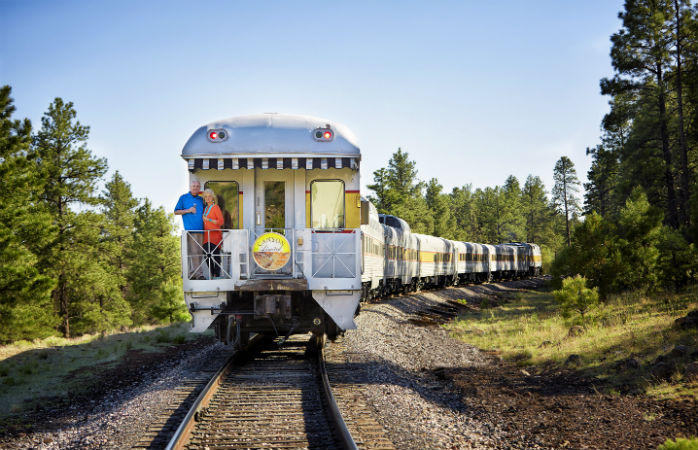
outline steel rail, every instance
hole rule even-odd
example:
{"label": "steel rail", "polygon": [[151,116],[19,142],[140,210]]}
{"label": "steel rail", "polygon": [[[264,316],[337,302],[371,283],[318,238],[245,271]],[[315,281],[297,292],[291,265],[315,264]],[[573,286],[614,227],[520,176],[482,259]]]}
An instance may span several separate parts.
{"label": "steel rail", "polygon": [[[165,450],[179,450],[184,449],[190,438],[196,423],[196,418],[200,411],[208,407],[211,400],[227,375],[235,368],[235,362],[244,357],[245,352],[238,351],[220,368],[207,384],[197,398],[165,448]],[[339,410],[329,382],[323,350],[325,340],[320,338],[317,342],[317,361],[319,369],[319,375],[322,386],[322,390],[328,406],[328,418],[333,422],[339,443],[344,450],[359,450]],[[257,341],[252,339],[250,346]]]}
{"label": "steel rail", "polygon": [[327,373],[324,355],[324,337],[319,340],[317,354],[323,390],[328,405],[331,418],[335,424],[340,443],[344,450],[359,450],[351,434],[337,405],[335,397],[334,397]]}
{"label": "steel rail", "polygon": [[[165,450],[179,450],[183,449],[187,442],[195,425],[195,419],[197,414],[203,409],[207,407],[211,399],[224,379],[234,367],[234,363],[239,360],[244,352],[237,350],[216,373],[207,384],[197,398],[165,448]],[[259,334],[248,343],[247,348],[249,349],[263,339]]]}

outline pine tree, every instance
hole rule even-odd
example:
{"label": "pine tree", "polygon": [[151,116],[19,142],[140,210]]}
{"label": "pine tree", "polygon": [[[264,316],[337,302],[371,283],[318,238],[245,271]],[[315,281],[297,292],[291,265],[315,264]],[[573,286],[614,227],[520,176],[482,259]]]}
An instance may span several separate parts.
{"label": "pine tree", "polygon": [[42,128],[34,138],[32,153],[37,159],[37,167],[44,187],[40,199],[50,213],[57,232],[53,241],[41,260],[42,269],[54,278],[57,283],[52,295],[62,322],[60,328],[65,337],[71,337],[70,321],[81,313],[78,303],[92,301],[87,292],[94,287],[84,284],[84,279],[91,276],[84,271],[94,267],[89,258],[89,251],[97,248],[99,235],[92,232],[94,216],[86,213],[79,213],[74,209],[97,205],[99,200],[94,194],[96,185],[106,170],[106,160],[95,158],[85,144],[89,134],[89,128],[79,123],[72,103],[64,103],[62,99],[56,98],[42,119]]}
{"label": "pine tree", "polygon": [[381,168],[373,172],[374,180],[374,184],[368,185],[368,189],[373,190],[376,194],[376,196],[369,196],[368,199],[374,204],[379,214],[385,214],[390,210],[391,206],[387,197],[387,192],[388,188],[387,183],[387,169]]}
{"label": "pine tree", "polygon": [[563,156],[555,163],[554,174],[555,184],[553,190],[553,201],[559,211],[564,212],[567,241],[567,246],[571,245],[570,216],[579,212],[579,205],[574,193],[578,192],[580,182],[577,177],[574,165],[568,157]]}
{"label": "pine tree", "polygon": [[433,234],[437,236],[444,237],[450,239],[455,238],[455,220],[451,213],[452,208],[450,202],[450,197],[442,193],[443,186],[439,184],[437,178],[432,178],[427,185],[425,200],[428,207],[434,220]]}
{"label": "pine tree", "polygon": [[379,206],[379,213],[395,215],[405,220],[414,232],[432,234],[434,227],[434,219],[424,197],[425,184],[417,179],[416,162],[410,160],[408,153],[398,148],[389,161],[387,168],[374,171],[374,179],[376,183],[368,187],[378,194],[379,198],[373,198]]}
{"label": "pine tree", "polygon": [[54,286],[54,280],[38,271],[35,250],[42,247],[52,231],[48,215],[37,205],[36,198],[42,187],[33,170],[32,162],[28,157],[31,141],[31,123],[26,118],[22,121],[11,119],[15,110],[9,85],[0,88],[0,179],[4,183],[0,192],[0,342],[48,336],[53,330],[55,319],[52,313],[50,293]]}
{"label": "pine tree", "polygon": [[504,205],[504,232],[503,240],[511,242],[518,242],[525,240],[525,218],[523,214],[522,203],[522,193],[518,179],[511,174],[506,180],[502,188],[502,193]]}
{"label": "pine tree", "polygon": [[480,240],[478,236],[477,227],[477,216],[475,208],[475,204],[471,185],[467,185],[460,188],[454,187],[450,195],[452,208],[452,213],[455,220],[455,238],[461,241],[476,241]]}
{"label": "pine tree", "polygon": [[677,111],[680,154],[680,199],[682,215],[682,224],[690,227],[689,199],[690,195],[690,171],[688,161],[688,145],[685,127],[683,81],[683,57],[684,48],[690,38],[689,30],[686,26],[686,20],[690,21],[691,13],[689,0],[673,0],[674,12],[674,20],[673,24],[674,32],[674,45],[675,67],[673,80],[676,87]]}
{"label": "pine tree", "polygon": [[498,244],[508,240],[504,232],[505,224],[504,219],[505,213],[503,196],[500,187],[495,188],[487,187],[483,190],[477,189],[474,195],[477,213],[479,233],[478,233],[483,243],[494,244]]}
{"label": "pine tree", "polygon": [[[615,78],[601,80],[602,93],[614,95],[635,91],[653,107],[648,116],[655,123],[649,129],[656,132],[660,145],[659,149],[663,160],[663,189],[666,193],[666,202],[667,222],[674,227],[678,227],[679,219],[684,213],[677,203],[672,152],[670,147],[669,118],[667,107],[669,90],[666,76],[671,67],[671,48],[672,44],[671,19],[674,15],[672,0],[625,0],[625,11],[619,14],[624,27],[611,37],[612,44],[611,55],[613,66],[618,74]],[[628,162],[647,164],[647,159],[629,158]]]}
{"label": "pine tree", "polygon": [[594,210],[604,217],[614,217],[617,213],[617,190],[619,166],[617,157],[615,153],[606,149],[601,144],[593,149],[587,148],[587,155],[592,155],[592,164],[587,175],[589,182],[584,184],[585,192],[585,214],[589,214]]}
{"label": "pine tree", "polygon": [[127,250],[132,247],[134,230],[135,210],[140,203],[133,197],[130,186],[117,171],[106,185],[102,197],[102,206],[105,218],[105,226],[103,232],[101,247],[104,249],[104,253],[111,272],[117,277],[117,282],[122,295],[126,295],[127,286],[126,279],[126,273],[132,257]]}
{"label": "pine tree", "polygon": [[131,251],[133,255],[132,263],[128,268],[127,277],[130,288],[127,298],[133,310],[133,321],[137,324],[181,321],[190,320],[184,301],[181,288],[181,271],[179,239],[174,234],[174,224],[173,217],[166,214],[163,208],[153,209],[150,202],[146,199],[143,205],[137,209],[134,224],[134,231]]}
{"label": "pine tree", "polygon": [[521,202],[521,210],[525,219],[525,238],[527,242],[538,243],[542,243],[542,237],[546,228],[549,228],[548,222],[550,216],[550,212],[548,208],[548,202],[544,185],[540,177],[529,175],[526,180],[522,193]]}

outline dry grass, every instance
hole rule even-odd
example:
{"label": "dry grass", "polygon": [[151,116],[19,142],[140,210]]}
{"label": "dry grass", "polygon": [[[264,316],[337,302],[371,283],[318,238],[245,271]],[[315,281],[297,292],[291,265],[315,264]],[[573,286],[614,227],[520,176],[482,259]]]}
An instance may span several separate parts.
{"label": "dry grass", "polygon": [[146,352],[158,352],[169,346],[197,338],[201,335],[189,333],[189,324],[178,324],[169,326],[154,326],[144,327],[125,333],[118,333],[105,336],[91,335],[73,339],[66,339],[53,337],[33,342],[23,341],[0,347],[0,418],[30,408],[45,397],[66,397],[90,388],[96,374],[119,363],[129,350],[140,350]]}
{"label": "dry grass", "polygon": [[[695,383],[688,383],[677,373],[667,384],[671,389],[652,382],[647,370],[658,356],[665,354],[679,344],[698,348],[698,338],[694,330],[678,330],[673,325],[675,320],[696,307],[696,286],[683,293],[649,297],[640,293],[629,293],[611,299],[581,321],[579,317],[568,321],[560,315],[551,293],[533,292],[519,294],[515,300],[495,308],[472,310],[455,321],[445,325],[453,337],[466,341],[483,349],[500,352],[504,358],[533,370],[546,370],[564,367],[570,355],[579,355],[580,360],[574,367],[587,375],[607,380],[613,386],[632,391],[640,390],[659,397],[675,397],[691,393],[695,397]],[[633,358],[641,364],[637,370],[621,369],[622,361]]]}

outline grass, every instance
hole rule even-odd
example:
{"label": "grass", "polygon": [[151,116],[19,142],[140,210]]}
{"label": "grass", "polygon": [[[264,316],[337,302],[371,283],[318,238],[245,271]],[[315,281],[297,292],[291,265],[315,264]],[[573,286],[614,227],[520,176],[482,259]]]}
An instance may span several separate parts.
{"label": "grass", "polygon": [[[696,286],[684,292],[650,297],[640,292],[631,292],[611,299],[588,315],[583,324],[579,319],[567,320],[561,317],[551,292],[533,292],[519,293],[514,300],[494,308],[474,308],[445,326],[453,337],[466,341],[484,350],[496,352],[506,359],[520,366],[540,371],[573,368],[589,376],[608,381],[612,389],[628,392],[641,391],[660,398],[676,398],[686,395],[696,397],[696,383],[683,380],[679,372],[666,382],[658,383],[648,374],[648,369],[656,358],[667,353],[679,343],[697,349],[698,341],[695,330],[678,330],[673,325],[674,321],[696,307]],[[578,355],[579,359],[573,367],[566,363],[571,355]],[[629,358],[634,358],[640,366],[623,366]],[[574,327],[580,334],[575,336],[570,329]]]}
{"label": "grass", "polygon": [[151,326],[135,329],[128,332],[103,336],[98,334],[71,339],[51,337],[33,342],[23,341],[0,347],[0,418],[33,408],[44,398],[53,397],[66,397],[89,390],[94,385],[95,375],[118,364],[128,351],[135,350],[146,352],[160,352],[173,345],[177,345],[199,338],[198,334],[189,333],[189,324],[179,324],[167,326]]}

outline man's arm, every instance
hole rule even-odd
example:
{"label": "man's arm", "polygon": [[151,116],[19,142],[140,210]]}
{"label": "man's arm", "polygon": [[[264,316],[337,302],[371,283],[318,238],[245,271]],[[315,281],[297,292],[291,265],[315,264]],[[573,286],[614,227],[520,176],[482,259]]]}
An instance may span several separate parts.
{"label": "man's arm", "polygon": [[175,208],[174,213],[176,215],[184,215],[189,213],[193,213],[195,212],[195,208],[193,206],[187,209],[183,209],[183,204],[181,196]]}

